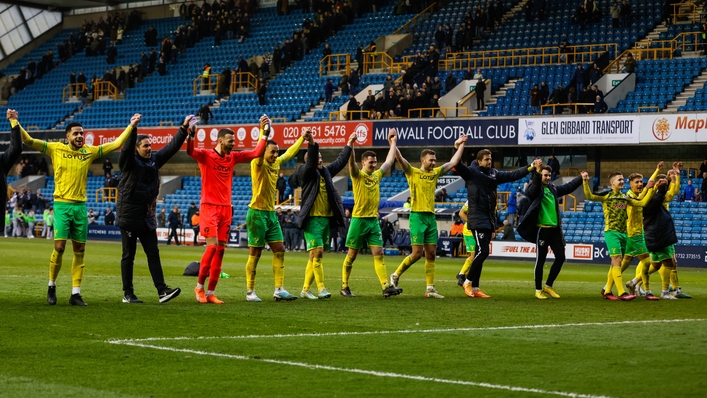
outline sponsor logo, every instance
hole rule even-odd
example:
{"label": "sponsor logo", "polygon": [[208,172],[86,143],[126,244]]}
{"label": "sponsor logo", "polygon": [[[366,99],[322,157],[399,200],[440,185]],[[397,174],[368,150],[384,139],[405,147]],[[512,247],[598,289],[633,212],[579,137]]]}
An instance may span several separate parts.
{"label": "sponsor logo", "polygon": [[592,246],[586,245],[575,245],[574,248],[574,257],[578,259],[584,259],[591,260],[592,258]]}
{"label": "sponsor logo", "polygon": [[360,145],[362,145],[366,143],[368,136],[369,133],[368,128],[365,124],[362,123],[357,125],[354,131],[357,135],[356,142]]}
{"label": "sponsor logo", "polygon": [[206,133],[204,129],[199,129],[197,132],[196,137],[197,135],[197,140],[200,142],[204,142],[204,141],[206,137]]}
{"label": "sponsor logo", "polygon": [[678,129],[687,129],[692,130],[696,132],[707,127],[707,119],[693,119],[686,117],[678,117],[675,128]]}
{"label": "sponsor logo", "polygon": [[540,240],[539,243],[539,245],[542,246],[540,247],[545,246],[545,242],[544,240]]}
{"label": "sponsor logo", "polygon": [[661,117],[654,120],[652,127],[652,133],[655,138],[659,141],[664,141],[668,139],[671,135],[670,124],[667,118]]}
{"label": "sponsor logo", "polygon": [[217,141],[218,137],[218,131],[220,130],[213,128],[215,129],[211,129],[210,133],[210,137],[211,141]]}
{"label": "sponsor logo", "polygon": [[252,140],[256,140],[259,138],[260,132],[259,127],[253,127],[250,132],[250,135]]}
{"label": "sponsor logo", "polygon": [[95,138],[93,133],[89,132],[87,133],[86,133],[84,138],[86,145],[93,146],[94,144]]}
{"label": "sponsor logo", "polygon": [[526,129],[524,133],[524,138],[525,136],[526,141],[533,141],[536,135],[536,133],[533,127],[534,127],[534,122],[532,121],[525,121],[526,125]]}
{"label": "sponsor logo", "polygon": [[246,137],[246,133],[247,135],[245,128],[242,127],[238,129],[236,134],[237,138],[239,141],[243,141]]}
{"label": "sponsor logo", "polygon": [[63,153],[62,157],[68,159],[75,159],[81,161],[85,161],[90,159],[91,155],[89,154],[77,154]]}

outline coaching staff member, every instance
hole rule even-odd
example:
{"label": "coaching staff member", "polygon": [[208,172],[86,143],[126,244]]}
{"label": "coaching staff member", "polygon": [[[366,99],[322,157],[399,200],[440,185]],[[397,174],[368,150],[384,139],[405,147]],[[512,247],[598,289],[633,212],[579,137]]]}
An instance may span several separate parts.
{"label": "coaching staff member", "polygon": [[[582,186],[583,181],[581,175],[566,184],[558,186],[551,182],[553,172],[551,167],[538,165],[533,173],[531,183],[527,189],[527,198],[532,201],[529,208],[517,229],[522,238],[529,242],[536,244],[536,259],[534,271],[535,286],[536,290],[535,297],[539,299],[546,299],[545,292],[554,298],[561,298],[553,289],[553,284],[560,272],[565,260],[565,243],[561,223],[561,215],[559,211],[558,198],[568,194]],[[543,268],[548,251],[548,247],[552,249],[555,259],[549,273],[545,287],[542,286]]]}
{"label": "coaching staff member", "polygon": [[119,159],[119,166],[122,172],[119,187],[117,210],[122,238],[122,251],[121,268],[124,296],[122,302],[127,303],[142,303],[133,292],[133,273],[137,239],[139,238],[147,257],[149,269],[161,303],[167,302],[181,293],[179,288],[171,289],[165,283],[157,244],[156,223],[156,203],[160,183],[159,170],[171,157],[177,153],[187,137],[189,129],[197,123],[194,115],[188,115],[168,145],[156,152],[152,152],[149,136],[137,134],[135,127],[123,146]]}

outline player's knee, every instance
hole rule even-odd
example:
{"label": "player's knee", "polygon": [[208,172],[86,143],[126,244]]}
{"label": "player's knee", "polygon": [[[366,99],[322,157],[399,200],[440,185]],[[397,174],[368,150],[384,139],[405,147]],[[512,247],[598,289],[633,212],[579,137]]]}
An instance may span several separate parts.
{"label": "player's knee", "polygon": [[555,260],[561,263],[565,262],[566,258],[566,257],[563,251],[559,252],[555,252]]}

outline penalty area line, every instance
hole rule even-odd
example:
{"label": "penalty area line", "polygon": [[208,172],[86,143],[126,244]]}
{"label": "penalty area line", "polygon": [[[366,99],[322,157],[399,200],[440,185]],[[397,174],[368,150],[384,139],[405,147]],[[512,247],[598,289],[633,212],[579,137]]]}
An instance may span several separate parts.
{"label": "penalty area line", "polygon": [[707,320],[704,318],[697,318],[695,319],[680,319],[646,320],[602,322],[555,324],[525,325],[486,327],[463,328],[422,329],[391,330],[351,332],[310,333],[288,334],[256,335],[222,336],[174,337],[158,337],[131,339],[112,339],[105,341],[114,344],[124,344],[140,342],[161,341],[200,340],[223,339],[263,339],[309,337],[322,337],[355,336],[399,334],[476,332],[493,331],[535,329],[544,329],[578,327],[605,326],[636,325],[640,325],[681,322],[697,322]]}
{"label": "penalty area line", "polygon": [[478,387],[515,392],[529,393],[567,397],[588,398],[611,398],[607,396],[548,390],[479,382],[460,380],[445,379],[441,378],[369,370],[353,368],[347,368],[291,361],[252,357],[248,356],[170,347],[119,340],[106,341],[111,344],[128,346],[173,352],[216,357],[247,361],[256,361],[270,364],[281,365],[285,365],[316,370],[323,370],[372,376],[386,378],[393,378],[437,383],[455,385]]}

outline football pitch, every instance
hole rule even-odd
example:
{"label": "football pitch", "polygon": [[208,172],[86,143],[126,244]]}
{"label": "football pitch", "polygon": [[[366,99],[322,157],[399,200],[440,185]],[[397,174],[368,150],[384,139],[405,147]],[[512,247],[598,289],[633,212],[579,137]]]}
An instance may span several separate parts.
{"label": "football pitch", "polygon": [[[51,241],[7,238],[0,240],[0,397],[365,397],[370,396],[431,397],[539,397],[550,396],[603,397],[658,396],[707,397],[707,270],[680,268],[681,287],[694,299],[621,302],[602,301],[599,292],[605,282],[608,266],[566,264],[554,286],[562,299],[535,300],[531,261],[487,261],[480,285],[492,299],[467,298],[455,280],[464,259],[438,258],[436,288],[446,299],[425,299],[424,262],[418,262],[400,279],[403,295],[383,299],[370,256],[362,255],[355,261],[350,285],[357,298],[350,299],[339,296],[342,254],[324,254],[325,283],[333,296],[328,300],[273,301],[271,253],[265,252],[259,264],[256,290],[263,303],[245,302],[245,266],[247,249],[227,249],[223,269],[232,277],[221,280],[216,292],[226,305],[198,304],[192,291],[197,279],[181,275],[188,262],[199,260],[204,248],[160,246],[167,285],[182,287],[182,296],[160,305],[148,271],[144,252],[137,252],[134,291],[144,304],[121,303],[120,244],[88,242],[82,296],[89,306],[81,308],[69,306],[71,251],[67,247],[57,289],[58,305],[48,306],[45,299]],[[298,296],[304,276],[306,253],[286,253],[285,288]],[[392,273],[403,257],[386,257],[387,272]],[[660,277],[655,273],[651,279],[654,293],[660,290]],[[623,275],[627,279],[634,275],[635,263]]]}

